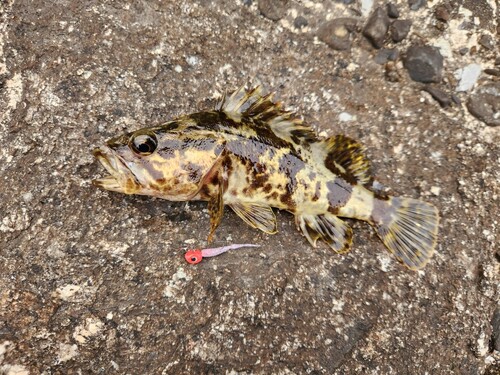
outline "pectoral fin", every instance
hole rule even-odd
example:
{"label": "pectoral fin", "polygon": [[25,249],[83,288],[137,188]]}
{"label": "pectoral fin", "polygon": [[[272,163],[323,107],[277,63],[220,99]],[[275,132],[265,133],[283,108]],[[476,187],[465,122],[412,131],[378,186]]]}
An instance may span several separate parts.
{"label": "pectoral fin", "polygon": [[267,205],[254,204],[242,203],[235,203],[230,205],[234,212],[244,221],[249,225],[253,227],[261,230],[266,233],[273,234],[277,232],[277,227],[276,218],[273,211],[271,207]]}
{"label": "pectoral fin", "polygon": [[343,221],[337,217],[331,214],[319,215],[310,215],[305,214],[296,216],[296,223],[304,235],[313,246],[316,247],[316,243],[319,238],[330,246],[336,253],[344,253],[350,250],[350,248],[352,241],[352,229]]}
{"label": "pectoral fin", "polygon": [[215,186],[215,190],[216,188],[215,194],[213,194],[208,202],[208,207],[210,218],[210,230],[209,235],[207,241],[209,244],[213,239],[214,233],[221,221],[223,216],[224,211],[223,190],[222,186],[223,185],[219,184]]}

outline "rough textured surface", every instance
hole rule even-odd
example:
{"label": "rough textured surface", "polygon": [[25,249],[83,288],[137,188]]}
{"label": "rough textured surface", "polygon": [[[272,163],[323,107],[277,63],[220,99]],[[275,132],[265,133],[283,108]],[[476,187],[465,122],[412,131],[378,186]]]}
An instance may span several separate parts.
{"label": "rough textured surface", "polygon": [[[316,38],[318,26],[337,17],[358,17],[357,2],[349,5],[334,1],[289,1],[280,21],[275,22],[261,15],[256,1],[73,1],[9,0],[0,4],[0,374],[194,374],[198,373],[431,374],[498,374],[500,353],[492,348],[493,315],[498,304],[499,262],[498,258],[500,127],[490,127],[471,116],[463,104],[443,109],[411,79],[399,61],[380,66],[373,60],[376,52],[364,37],[354,39],[350,51],[337,52]],[[411,272],[396,264],[367,225],[352,221],[355,234],[353,251],[340,257],[323,248],[312,249],[295,229],[291,215],[278,213],[280,233],[272,237],[248,228],[228,209],[214,245],[253,242],[263,247],[228,253],[190,267],[182,257],[187,248],[204,246],[209,221],[205,203],[176,203],[97,191],[89,181],[103,171],[89,154],[94,145],[124,130],[160,123],[177,115],[213,106],[216,96],[251,79],[279,92],[279,98],[325,135],[344,133],[366,144],[377,178],[396,194],[420,197],[436,204],[442,213],[441,237],[436,256],[422,272]],[[441,88],[451,93],[456,85],[452,72],[474,62],[492,69],[496,54],[477,45],[481,34],[496,34],[498,18],[489,1],[457,1],[445,30],[437,29],[431,2],[417,11],[410,11],[406,0],[394,1],[404,18],[411,20],[419,35],[411,34],[397,46],[403,51],[423,38],[431,45],[439,47],[446,61]],[[497,77],[480,75],[477,87],[487,86]],[[293,21],[301,14],[309,24],[297,30]],[[456,93],[463,103],[477,91]],[[471,52],[460,57],[457,50],[467,47]]]}

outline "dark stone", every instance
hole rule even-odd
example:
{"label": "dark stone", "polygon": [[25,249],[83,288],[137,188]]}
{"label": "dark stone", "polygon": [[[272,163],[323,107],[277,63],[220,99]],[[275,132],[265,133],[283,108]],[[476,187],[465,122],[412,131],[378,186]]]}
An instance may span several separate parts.
{"label": "dark stone", "polygon": [[378,52],[374,60],[376,63],[381,65],[386,63],[388,61],[396,61],[399,56],[399,52],[398,49],[394,48],[390,49],[383,48],[378,51]]}
{"label": "dark stone", "polygon": [[500,76],[500,71],[499,69],[495,69],[489,68],[484,70],[484,73],[495,76]]}
{"label": "dark stone", "polygon": [[388,30],[390,21],[386,12],[382,7],[378,7],[370,16],[365,27],[363,31],[363,35],[369,39],[376,48],[381,48]]}
{"label": "dark stone", "polygon": [[469,48],[465,47],[464,47],[460,49],[459,50],[460,55],[464,56],[465,55],[469,52]]}
{"label": "dark stone", "polygon": [[495,66],[500,66],[500,56],[496,58],[495,61]]}
{"label": "dark stone", "polygon": [[500,82],[496,82],[478,88],[477,93],[471,95],[467,103],[467,107],[470,113],[478,119],[490,126],[500,126]]}
{"label": "dark stone", "polygon": [[450,14],[448,9],[447,6],[443,5],[440,5],[436,7],[434,12],[436,19],[447,23],[450,18]]}
{"label": "dark stone", "polygon": [[253,2],[253,0],[243,0],[243,4],[246,6],[251,6]]}
{"label": "dark stone", "polygon": [[345,60],[341,59],[337,61],[337,65],[338,65],[340,69],[345,69],[350,64]]}
{"label": "dark stone", "polygon": [[425,45],[423,46],[412,46],[408,49],[404,63],[405,67],[408,71],[411,78],[415,81],[427,83],[434,82],[440,82],[442,77],[443,63],[443,58],[439,51],[440,49]]}
{"label": "dark stone", "polygon": [[491,321],[492,331],[492,345],[494,350],[500,351],[500,307],[497,307],[494,313]]}
{"label": "dark stone", "polygon": [[455,104],[460,105],[462,102],[460,98],[455,94],[452,94],[451,97],[452,100]]}
{"label": "dark stone", "polygon": [[425,0],[408,0],[408,4],[411,10],[415,11],[426,5],[427,1]]}
{"label": "dark stone", "polygon": [[399,42],[406,38],[411,28],[412,22],[409,20],[395,20],[392,24],[390,29],[391,33],[392,40],[395,42]]}
{"label": "dark stone", "polygon": [[335,50],[346,50],[350,49],[352,41],[352,35],[357,29],[357,20],[352,18],[337,18],[323,24],[319,29],[317,33],[318,38]]}
{"label": "dark stone", "polygon": [[493,50],[495,46],[492,38],[491,35],[485,34],[483,34],[479,39],[478,41],[480,45],[489,50]]}
{"label": "dark stone", "polygon": [[440,105],[443,108],[449,107],[451,104],[451,99],[449,95],[445,92],[438,88],[431,86],[424,86],[423,90],[429,93]]}
{"label": "dark stone", "polygon": [[294,23],[295,28],[300,29],[308,25],[308,22],[306,18],[302,16],[299,16],[295,18]]}
{"label": "dark stone", "polygon": [[394,3],[388,3],[387,6],[387,13],[389,17],[394,18],[399,18],[400,13],[397,7]]}
{"label": "dark stone", "polygon": [[274,21],[277,21],[284,17],[288,8],[289,0],[259,0],[258,4],[258,8],[261,13],[265,17]]}

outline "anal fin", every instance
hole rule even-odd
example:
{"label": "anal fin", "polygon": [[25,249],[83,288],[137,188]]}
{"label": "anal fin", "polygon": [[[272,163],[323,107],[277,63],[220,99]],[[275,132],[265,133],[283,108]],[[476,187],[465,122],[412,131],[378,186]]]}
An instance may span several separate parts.
{"label": "anal fin", "polygon": [[230,206],[237,215],[244,221],[249,225],[262,231],[269,234],[273,234],[277,232],[277,227],[276,218],[274,213],[271,207],[267,205],[256,204],[242,203],[232,203]]}
{"label": "anal fin", "polygon": [[349,251],[352,243],[352,229],[343,221],[337,217],[331,214],[315,215],[302,214],[296,216],[296,223],[304,235],[315,248],[318,239],[326,243],[337,253],[344,253]]}

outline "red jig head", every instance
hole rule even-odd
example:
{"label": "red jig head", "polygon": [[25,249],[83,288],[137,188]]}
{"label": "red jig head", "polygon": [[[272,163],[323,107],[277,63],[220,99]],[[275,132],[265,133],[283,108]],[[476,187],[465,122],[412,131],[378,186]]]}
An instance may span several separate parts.
{"label": "red jig head", "polygon": [[191,264],[195,264],[200,263],[203,257],[202,255],[202,251],[199,249],[191,249],[193,250],[188,250],[185,254],[185,258],[187,262]]}

